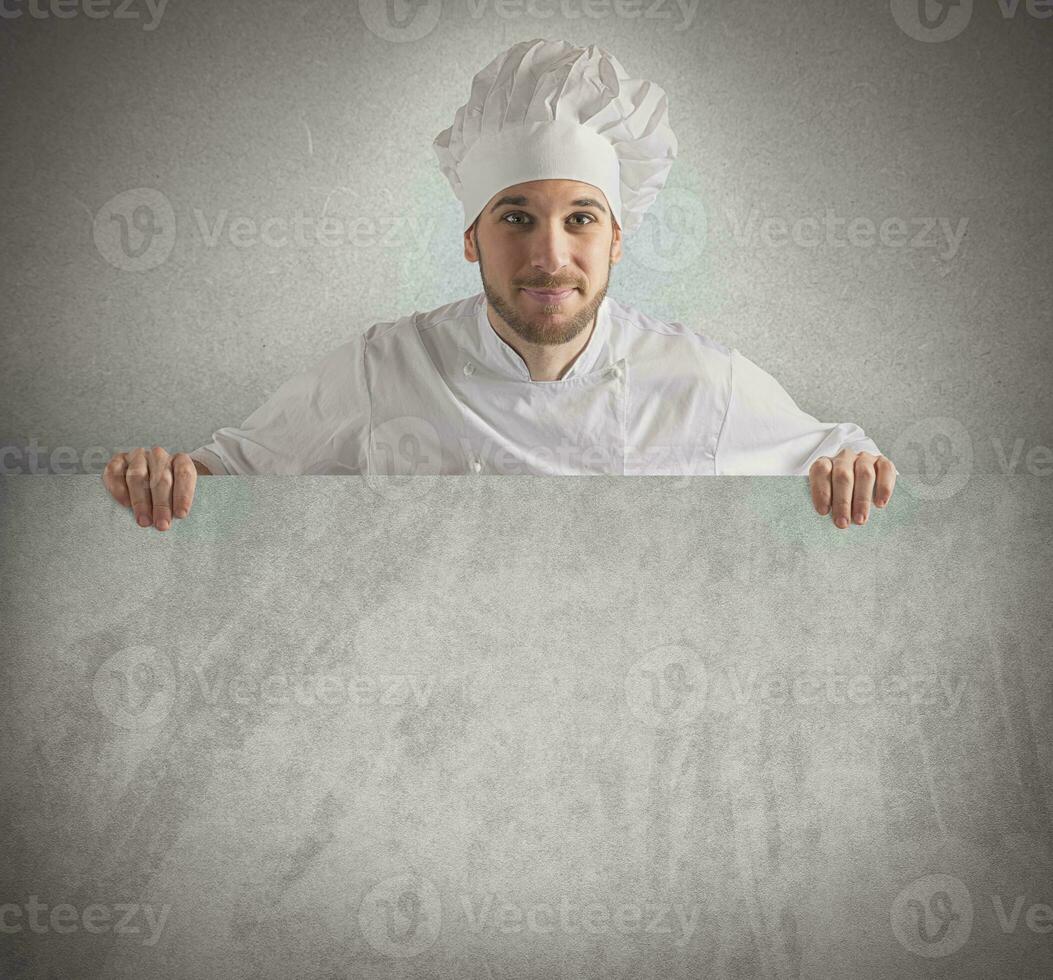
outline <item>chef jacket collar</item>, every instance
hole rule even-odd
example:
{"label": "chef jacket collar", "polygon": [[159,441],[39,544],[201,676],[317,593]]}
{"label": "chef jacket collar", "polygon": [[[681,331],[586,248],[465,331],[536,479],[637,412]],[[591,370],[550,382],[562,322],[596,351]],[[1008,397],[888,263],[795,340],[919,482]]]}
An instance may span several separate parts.
{"label": "chef jacket collar", "polygon": [[540,385],[558,385],[570,380],[584,377],[594,372],[606,369],[610,363],[610,320],[609,301],[606,295],[597,312],[596,320],[590,338],[571,366],[560,379],[552,381],[532,381],[525,362],[516,350],[500,337],[489,322],[485,292],[479,292],[476,301],[476,318],[482,358],[490,369],[503,376]]}

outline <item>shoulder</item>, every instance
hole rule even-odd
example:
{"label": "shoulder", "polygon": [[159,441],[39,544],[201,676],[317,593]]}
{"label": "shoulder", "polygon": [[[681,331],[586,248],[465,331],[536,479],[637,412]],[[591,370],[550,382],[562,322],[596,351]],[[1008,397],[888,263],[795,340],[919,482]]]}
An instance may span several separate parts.
{"label": "shoulder", "polygon": [[432,331],[441,331],[445,328],[454,328],[475,314],[478,295],[473,295],[440,306],[428,311],[415,311],[393,320],[374,322],[363,334],[366,345],[373,347],[391,347],[419,338],[422,333]]}
{"label": "shoulder", "polygon": [[734,351],[715,339],[680,322],[661,319],[608,296],[606,302],[611,324],[611,341],[617,356],[626,356],[635,361],[661,361],[671,368],[686,369],[692,366],[705,368],[705,373],[723,375],[729,372]]}
{"label": "shoulder", "polygon": [[735,386],[736,391],[782,395],[782,388],[774,377],[735,347],[731,347],[679,321],[666,321],[612,299],[609,307],[613,329],[631,352],[635,348],[638,354],[650,350],[667,361],[672,358],[675,365],[682,369],[688,364],[702,365],[707,376],[720,378]]}
{"label": "shoulder", "polygon": [[650,343],[654,345],[709,351],[722,358],[730,358],[731,350],[718,341],[678,321],[669,321],[661,319],[608,296],[606,300],[613,328],[630,340],[639,343]]}

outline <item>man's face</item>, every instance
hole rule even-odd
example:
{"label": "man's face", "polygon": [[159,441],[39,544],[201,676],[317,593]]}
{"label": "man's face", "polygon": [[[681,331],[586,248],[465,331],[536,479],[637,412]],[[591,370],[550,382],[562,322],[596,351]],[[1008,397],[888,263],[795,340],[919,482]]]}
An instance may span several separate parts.
{"label": "man's face", "polygon": [[[520,183],[504,189],[490,200],[464,236],[466,260],[479,262],[485,296],[501,318],[523,340],[538,345],[566,343],[591,326],[606,293],[612,266],[621,259],[621,230],[613,219],[605,195],[593,185],[571,180],[549,179]],[[548,295],[530,290],[548,290]]]}

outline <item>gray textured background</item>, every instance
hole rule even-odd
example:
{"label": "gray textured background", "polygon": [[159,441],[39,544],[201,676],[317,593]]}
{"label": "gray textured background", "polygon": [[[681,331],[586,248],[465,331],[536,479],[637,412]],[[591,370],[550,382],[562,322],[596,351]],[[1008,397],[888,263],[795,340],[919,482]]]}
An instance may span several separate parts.
{"label": "gray textured background", "polygon": [[[169,533],[138,529],[92,477],[0,479],[5,652],[0,679],[0,904],[3,924],[23,927],[0,936],[3,977],[631,978],[1049,977],[1053,878],[1050,550],[1053,504],[1048,480],[978,476],[947,500],[902,493],[866,527],[840,532],[810,511],[804,479],[444,478],[369,483],[357,477],[203,479],[194,512]],[[113,934],[119,903],[138,908],[129,933]],[[46,906],[37,932],[27,926],[31,897]]]}
{"label": "gray textured background", "polygon": [[[755,359],[822,421],[858,421],[903,471],[924,467],[923,451],[956,419],[956,442],[971,441],[976,473],[1000,473],[1019,444],[1018,473],[1049,470],[1026,452],[1053,443],[1051,420],[1051,151],[1053,11],[1019,0],[963,3],[947,24],[959,33],[942,41],[921,41],[916,0],[624,4],[595,1],[429,0],[400,32],[385,28],[383,1],[171,0],[157,17],[139,0],[117,19],[115,3],[94,19],[74,0],[71,17],[31,17],[23,0],[7,0],[21,19],[0,19],[0,214],[2,313],[0,447],[69,447],[64,461],[38,470],[100,472],[107,454],[136,445],[194,449],[222,425],[237,425],[286,379],[369,325],[479,291],[478,271],[462,258],[458,205],[438,170],[430,144],[466,97],[472,74],[513,42],[541,35],[607,46],[631,72],[664,86],[681,149],[666,191],[615,273],[611,294],[654,315],[684,322]],[[133,229],[123,252],[113,214],[130,218],[139,188],[152,188],[156,234],[148,241]],[[847,223],[905,221],[905,244],[848,244]],[[824,219],[842,223],[831,238],[803,225],[795,242],[766,222]],[[910,245],[927,220],[939,219],[965,235],[954,248],[939,227]],[[271,245],[299,214],[308,222],[300,244]],[[0,462],[8,472],[34,468],[26,456],[8,453]],[[323,214],[333,220],[337,245],[323,244],[318,233]],[[415,9],[393,0],[396,17]]]}
{"label": "gray textured background", "polygon": [[[422,5],[401,36],[386,28],[380,3],[170,0],[157,20],[143,2],[33,17],[15,0],[0,21],[0,296],[0,468],[41,472],[100,471],[110,452],[140,444],[189,450],[247,415],[284,380],[368,325],[478,291],[478,271],[461,257],[459,211],[429,148],[466,96],[471,75],[511,42],[541,35],[600,45],[667,90],[681,151],[666,191],[614,274],[613,296],[742,349],[821,419],[859,422],[905,473],[889,510],[842,534],[810,511],[803,480],[458,479],[371,485],[359,479],[200,480],[194,513],[165,535],[136,528],[94,477],[0,481],[0,802],[0,976],[155,977],[1041,977],[1053,972],[1042,904],[1053,904],[1050,479],[1050,421],[1051,18],[1033,4],[963,3],[955,36],[928,42],[904,3],[714,3],[621,9],[566,1],[569,17],[467,0]],[[765,238],[762,223],[825,217],[841,222],[943,219],[966,233],[955,250],[931,233],[922,245],[816,243]],[[158,233],[120,244],[118,219],[145,203]],[[809,702],[763,684],[833,678],[834,689]],[[304,217],[303,243],[267,244],[261,230]],[[46,905],[41,932],[26,926],[32,899]],[[645,917],[619,931],[611,923],[624,907]],[[335,221],[336,246],[318,239],[322,215]],[[144,907],[165,916],[154,943]],[[913,677],[913,701],[886,687]],[[589,903],[598,930],[581,931]]]}

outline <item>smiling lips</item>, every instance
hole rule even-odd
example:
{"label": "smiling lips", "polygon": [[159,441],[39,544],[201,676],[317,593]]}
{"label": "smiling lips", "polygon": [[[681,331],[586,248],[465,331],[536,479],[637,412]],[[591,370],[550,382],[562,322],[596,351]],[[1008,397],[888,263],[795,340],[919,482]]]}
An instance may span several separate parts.
{"label": "smiling lips", "polygon": [[566,299],[577,290],[573,287],[564,289],[548,290],[522,289],[526,294],[537,301],[549,305],[556,304]]}

